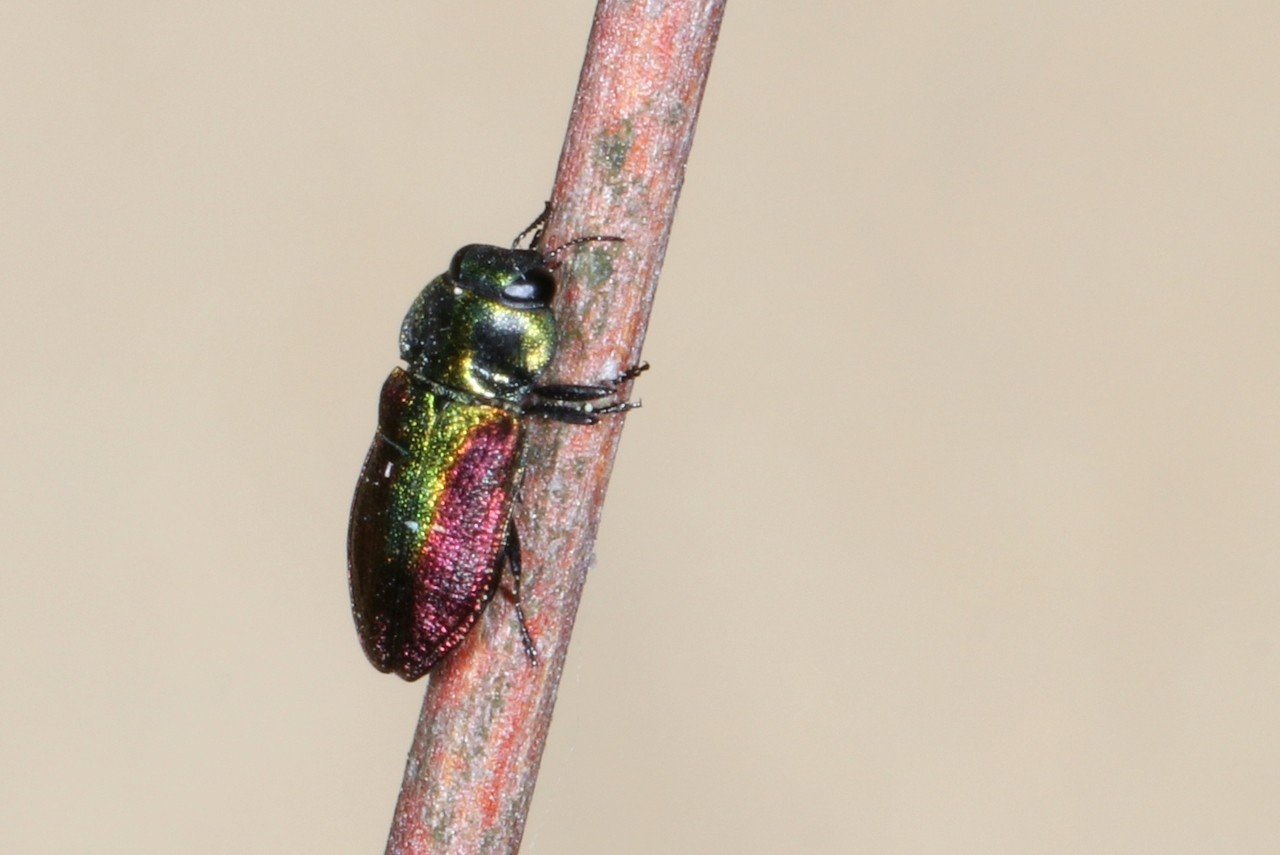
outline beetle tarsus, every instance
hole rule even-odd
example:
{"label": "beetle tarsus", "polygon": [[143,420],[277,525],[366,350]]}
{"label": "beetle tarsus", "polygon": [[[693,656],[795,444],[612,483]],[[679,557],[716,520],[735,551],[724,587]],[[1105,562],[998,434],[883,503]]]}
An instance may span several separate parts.
{"label": "beetle tarsus", "polygon": [[603,407],[595,408],[594,413],[598,415],[604,415],[621,413],[641,408],[643,402],[639,400],[633,401],[628,401],[617,402]]}
{"label": "beetle tarsus", "polygon": [[612,383],[615,387],[629,380],[634,379],[650,369],[650,365],[646,360],[641,362],[627,369],[613,379]]}

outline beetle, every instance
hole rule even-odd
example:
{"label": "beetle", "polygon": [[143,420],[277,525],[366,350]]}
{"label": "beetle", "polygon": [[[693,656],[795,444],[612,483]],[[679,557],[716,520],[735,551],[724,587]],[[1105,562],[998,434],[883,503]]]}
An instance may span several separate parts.
{"label": "beetle", "polygon": [[[349,584],[356,627],[365,654],[376,669],[413,681],[423,676],[466,637],[497,590],[504,569],[511,575],[513,600],[525,652],[532,663],[538,659],[521,604],[521,548],[512,510],[523,472],[524,426],[529,416],[582,425],[595,424],[601,416],[623,413],[640,405],[618,397],[619,387],[649,367],[642,363],[600,383],[536,385],[555,355],[558,328],[550,306],[557,284],[553,271],[558,253],[587,242],[621,240],[602,236],[580,237],[546,253],[535,249],[550,207],[507,248],[473,243],[458,250],[446,272],[427,283],[408,311],[400,331],[399,350],[406,367],[395,367],[382,387],[377,430],[358,479],[351,510],[348,537]],[[516,248],[532,232],[529,248]]]}

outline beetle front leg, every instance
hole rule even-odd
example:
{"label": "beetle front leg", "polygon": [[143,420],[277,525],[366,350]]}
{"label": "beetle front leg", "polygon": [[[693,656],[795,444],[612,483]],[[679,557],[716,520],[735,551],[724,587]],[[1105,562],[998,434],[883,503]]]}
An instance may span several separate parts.
{"label": "beetle front leg", "polygon": [[619,385],[635,378],[650,368],[648,362],[643,362],[631,367],[612,379],[599,384],[555,384],[533,387],[530,395],[553,402],[585,402],[615,394]]}
{"label": "beetle front leg", "polygon": [[597,424],[599,416],[624,412],[641,407],[639,402],[617,401],[601,406],[596,406],[590,402],[617,394],[618,386],[634,378],[650,368],[647,362],[641,362],[602,384],[556,384],[533,387],[523,408],[524,413],[573,424],[586,425]]}
{"label": "beetle front leg", "polygon": [[513,599],[524,650],[532,665],[537,665],[538,661],[537,651],[527,626],[521,600],[522,578],[521,550],[517,528],[514,518],[508,521],[507,533],[502,552],[505,569],[511,574],[513,581]]}

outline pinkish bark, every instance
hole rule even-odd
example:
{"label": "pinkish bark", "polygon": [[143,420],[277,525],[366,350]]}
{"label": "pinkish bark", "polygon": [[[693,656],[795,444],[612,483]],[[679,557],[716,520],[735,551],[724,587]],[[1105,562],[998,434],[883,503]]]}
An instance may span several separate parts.
{"label": "pinkish bark", "polygon": [[[471,637],[431,675],[386,850],[392,855],[436,853],[517,853],[580,597],[590,563],[602,503],[624,418],[614,416],[591,428],[537,422],[531,425],[522,505],[517,512],[525,555],[524,609],[541,658],[535,667],[524,658],[511,601],[499,593]],[[588,382],[613,375],[638,360],[724,7],[724,0],[600,0],[552,196],[553,212],[541,245],[546,250],[583,235],[622,235],[625,243],[591,243],[564,254],[556,310],[563,330],[559,356],[547,382]]]}

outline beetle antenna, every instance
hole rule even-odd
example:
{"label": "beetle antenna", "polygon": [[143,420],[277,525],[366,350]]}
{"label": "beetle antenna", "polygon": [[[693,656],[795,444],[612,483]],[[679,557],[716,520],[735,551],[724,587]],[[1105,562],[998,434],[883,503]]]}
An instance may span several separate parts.
{"label": "beetle antenna", "polygon": [[520,233],[516,237],[512,244],[512,250],[517,249],[520,243],[532,233],[532,237],[527,244],[532,248],[540,239],[551,212],[551,202],[547,200],[543,210],[533,222]]}
{"label": "beetle antenna", "polygon": [[619,236],[597,235],[576,238],[543,253],[545,260],[550,264],[557,254],[573,247],[592,242],[624,242],[624,238]]}

